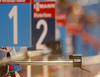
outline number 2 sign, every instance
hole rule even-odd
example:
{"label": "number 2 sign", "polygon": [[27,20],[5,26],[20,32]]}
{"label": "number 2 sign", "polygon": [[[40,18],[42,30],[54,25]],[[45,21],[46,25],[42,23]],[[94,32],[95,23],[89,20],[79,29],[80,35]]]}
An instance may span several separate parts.
{"label": "number 2 sign", "polygon": [[55,39],[55,5],[56,7],[55,2],[51,2],[53,1],[49,2],[35,2],[34,5],[34,12],[33,16],[34,14],[33,18],[34,16],[33,20],[32,33],[32,45],[33,47],[32,48],[28,48],[28,50],[43,49],[45,49],[44,43],[48,42],[49,41],[54,41]]}
{"label": "number 2 sign", "polygon": [[0,39],[0,46],[31,46],[31,32],[30,27],[31,29],[31,22],[32,24],[31,19],[31,8],[32,8],[30,0],[0,0],[0,36],[1,34]]}

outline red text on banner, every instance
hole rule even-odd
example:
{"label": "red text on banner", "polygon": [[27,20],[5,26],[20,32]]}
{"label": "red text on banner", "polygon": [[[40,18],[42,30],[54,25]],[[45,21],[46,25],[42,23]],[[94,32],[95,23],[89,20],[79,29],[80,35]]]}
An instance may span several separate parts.
{"label": "red text on banner", "polygon": [[32,0],[33,1],[29,0],[0,0],[0,4],[9,3],[29,3],[34,1]]}
{"label": "red text on banner", "polygon": [[34,2],[34,17],[35,19],[40,18],[55,18],[55,9],[56,5],[55,2]]}
{"label": "red text on banner", "polygon": [[66,13],[57,13],[56,17],[57,21],[57,25],[58,27],[62,27],[66,26],[67,21],[67,17]]}

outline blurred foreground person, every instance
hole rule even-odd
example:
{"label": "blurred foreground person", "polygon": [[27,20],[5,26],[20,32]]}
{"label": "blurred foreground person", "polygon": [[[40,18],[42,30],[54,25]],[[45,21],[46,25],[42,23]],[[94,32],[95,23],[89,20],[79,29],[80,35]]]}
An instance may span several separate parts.
{"label": "blurred foreground person", "polygon": [[57,12],[66,12],[66,8],[67,10],[72,3],[69,1],[71,0],[56,0],[57,2]]}
{"label": "blurred foreground person", "polygon": [[88,24],[97,23],[97,21],[96,17],[93,17],[95,16],[91,13],[93,12],[89,13],[89,16],[85,11],[85,10],[81,5],[80,3],[76,2],[75,2],[71,4],[70,5],[68,8],[67,10],[66,8],[68,16],[67,21],[70,22],[80,23],[84,24],[84,23],[88,25]]}
{"label": "blurred foreground person", "polygon": [[76,37],[74,36],[80,35],[81,36],[85,33],[83,32],[87,33],[86,29],[87,27],[91,27],[93,25],[91,24],[96,24],[98,22],[97,17],[93,16],[95,15],[89,14],[92,16],[88,16],[88,14],[85,14],[85,10],[84,9],[78,2],[74,2],[74,3],[70,5],[70,7],[66,10],[68,10],[67,15],[68,13],[67,18],[67,28],[68,36],[70,36],[72,40],[71,44],[72,42],[73,44],[72,45],[72,49],[73,49],[72,53],[75,53],[75,39]]}
{"label": "blurred foreground person", "polygon": [[[6,63],[8,64],[4,63],[1,65],[0,66],[0,77],[20,77],[18,73],[16,72],[22,69],[21,68],[18,64],[14,64]],[[4,61],[8,59],[10,59],[12,61],[16,60],[16,52],[14,47],[0,47],[0,61]]]}

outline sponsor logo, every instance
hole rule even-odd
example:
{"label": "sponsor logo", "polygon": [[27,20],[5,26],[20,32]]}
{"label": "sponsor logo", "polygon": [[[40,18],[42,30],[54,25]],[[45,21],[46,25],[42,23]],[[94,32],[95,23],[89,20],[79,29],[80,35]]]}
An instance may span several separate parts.
{"label": "sponsor logo", "polygon": [[42,4],[38,2],[37,1],[35,5],[34,3],[34,10],[35,8],[37,12],[41,10],[39,9],[44,9],[55,8],[55,4],[52,3],[51,5],[50,3],[46,4],[48,3]]}

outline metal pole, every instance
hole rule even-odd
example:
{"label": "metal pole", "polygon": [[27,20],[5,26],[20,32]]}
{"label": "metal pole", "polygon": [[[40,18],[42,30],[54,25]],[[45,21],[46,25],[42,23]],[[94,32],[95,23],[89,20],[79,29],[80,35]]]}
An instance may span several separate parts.
{"label": "metal pole", "polygon": [[[43,68],[43,77],[49,77],[49,74],[48,71],[49,73],[48,69],[48,65],[44,65]],[[48,61],[48,56],[46,55],[47,56],[43,56],[43,61]]]}
{"label": "metal pole", "polygon": [[14,62],[11,62],[11,64],[15,64],[26,65],[73,65],[73,61],[30,61],[32,62],[24,61],[18,61]]}
{"label": "metal pole", "polygon": [[[27,68],[27,77],[31,77],[31,65],[28,65]],[[28,61],[31,61],[31,58],[29,58]]]}

